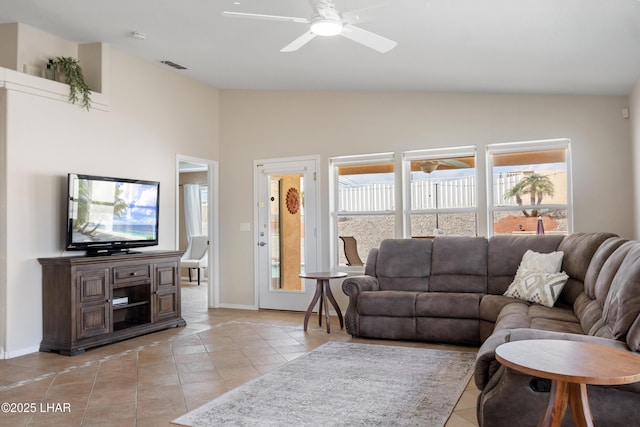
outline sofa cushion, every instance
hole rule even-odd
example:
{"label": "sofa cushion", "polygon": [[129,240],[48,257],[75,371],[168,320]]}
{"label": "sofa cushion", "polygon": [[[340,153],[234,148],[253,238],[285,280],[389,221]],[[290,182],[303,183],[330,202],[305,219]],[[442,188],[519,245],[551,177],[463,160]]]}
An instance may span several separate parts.
{"label": "sofa cushion", "polygon": [[[585,275],[583,287],[584,291],[579,293],[578,297],[571,297],[574,301],[573,305],[573,309],[580,321],[583,331],[588,334],[594,334],[593,328],[595,324],[601,320],[603,306],[612,281],[630,246],[618,251],[619,247],[627,241],[618,237],[613,237],[608,239],[598,247],[590,262]],[[612,257],[615,251],[616,255]],[[599,324],[602,326],[603,322]]]}
{"label": "sofa cushion", "polygon": [[551,307],[547,307],[536,304],[529,306],[528,315],[531,319],[546,319],[579,324],[580,322],[571,308]]}
{"label": "sofa cushion", "polygon": [[358,310],[359,314],[369,316],[411,317],[415,317],[415,311],[417,292],[401,291],[366,291],[360,293],[358,301]]}
{"label": "sofa cushion", "polygon": [[[613,237],[608,239],[599,246],[591,259],[584,277],[584,291],[589,298],[594,299],[598,299],[604,302],[609,289],[610,282],[605,287],[602,282],[597,286],[599,277],[607,272],[604,266],[607,261],[616,250],[628,240],[618,237]],[[620,259],[616,267],[616,271],[622,260],[621,252],[617,257]],[[611,266],[608,267],[610,271]]]}
{"label": "sofa cushion", "polygon": [[443,236],[433,240],[432,267],[429,288],[430,292],[469,292],[486,293],[487,251],[487,239],[480,237],[459,237]]}
{"label": "sofa cushion", "polygon": [[570,277],[584,282],[587,270],[591,260],[598,248],[608,239],[612,237],[618,237],[612,233],[573,233],[565,237],[556,250],[564,252],[562,268]]}
{"label": "sofa cushion", "polygon": [[[591,317],[591,321],[589,325],[585,322],[585,328],[590,325],[587,334],[612,339],[616,339],[615,335],[603,317],[604,308],[611,287],[623,263],[629,252],[633,247],[633,242],[625,242],[612,252],[600,268],[595,277],[593,284],[589,284],[589,292],[592,296],[590,298],[586,288],[585,293],[589,298],[594,300],[597,304],[590,304],[586,302],[576,300],[576,303],[580,302],[582,307],[575,306],[574,310],[578,313],[581,318]],[[589,313],[585,312],[588,308]]]}
{"label": "sofa cushion", "polygon": [[573,321],[563,321],[554,319],[542,318],[531,318],[530,328],[534,329],[559,332],[566,333],[579,334],[583,334],[580,324]]}
{"label": "sofa cushion", "polygon": [[502,309],[496,320],[495,331],[498,331],[506,329],[522,328],[526,328],[530,327],[530,319],[528,315],[528,310],[529,306],[524,304],[509,304]]}
{"label": "sofa cushion", "polygon": [[530,304],[523,300],[517,300],[511,297],[507,297],[503,295],[484,295],[480,303],[480,308],[479,315],[481,320],[489,322],[495,323],[501,311],[506,305],[518,303],[528,306]]}
{"label": "sofa cushion", "polygon": [[597,250],[607,239],[618,236],[612,233],[574,233],[565,237],[558,247],[558,250],[564,252],[562,271],[568,274],[570,278],[564,288],[558,301],[559,304],[573,305],[575,299],[584,289],[584,282],[587,270],[594,255]]}
{"label": "sofa cushion", "polygon": [[479,319],[479,308],[481,295],[468,293],[456,293],[428,292],[418,294],[416,301],[416,316],[421,317],[458,318]]}
{"label": "sofa cushion", "polygon": [[387,239],[382,241],[378,250],[376,262],[376,275],[379,280],[381,290],[427,291],[429,286],[429,278],[431,271],[432,241],[428,239]]}
{"label": "sofa cushion", "polygon": [[[631,247],[626,255],[611,284],[603,309],[603,319],[606,325],[611,331],[615,339],[626,340],[631,350],[636,351],[640,349],[639,343],[636,341],[636,337],[627,336],[627,334],[637,318],[640,311],[640,242],[628,242],[621,246],[618,250],[630,245]],[[611,256],[615,256],[616,252]]]}
{"label": "sofa cushion", "polygon": [[560,235],[498,235],[491,238],[488,243],[487,265],[488,283],[488,293],[502,295],[513,280],[525,252],[529,249],[541,253],[547,253],[556,251],[564,236]]}

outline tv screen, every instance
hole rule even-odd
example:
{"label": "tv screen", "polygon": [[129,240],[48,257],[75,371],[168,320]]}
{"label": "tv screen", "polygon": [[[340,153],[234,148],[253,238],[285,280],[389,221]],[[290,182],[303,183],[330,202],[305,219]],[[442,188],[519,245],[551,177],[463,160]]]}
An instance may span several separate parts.
{"label": "tv screen", "polygon": [[129,248],[158,245],[159,205],[159,182],[76,174],[68,174],[68,182],[66,250],[86,250],[88,255],[123,253],[129,252]]}

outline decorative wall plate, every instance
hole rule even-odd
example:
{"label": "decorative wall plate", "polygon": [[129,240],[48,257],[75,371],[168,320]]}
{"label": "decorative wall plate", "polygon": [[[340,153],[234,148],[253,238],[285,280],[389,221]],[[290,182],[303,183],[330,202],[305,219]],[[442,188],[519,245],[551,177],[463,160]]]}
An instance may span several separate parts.
{"label": "decorative wall plate", "polygon": [[292,187],[287,191],[286,200],[286,205],[288,210],[291,214],[295,214],[299,211],[300,201],[299,193],[297,189]]}

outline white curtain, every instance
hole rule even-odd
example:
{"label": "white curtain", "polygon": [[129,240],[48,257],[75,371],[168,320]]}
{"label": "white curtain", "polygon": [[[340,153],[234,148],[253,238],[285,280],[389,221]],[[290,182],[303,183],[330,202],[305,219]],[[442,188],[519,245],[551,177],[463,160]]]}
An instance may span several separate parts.
{"label": "white curtain", "polygon": [[190,241],[192,236],[197,235],[203,235],[202,226],[200,188],[200,184],[185,184],[183,187],[185,214],[185,223],[188,242]]}

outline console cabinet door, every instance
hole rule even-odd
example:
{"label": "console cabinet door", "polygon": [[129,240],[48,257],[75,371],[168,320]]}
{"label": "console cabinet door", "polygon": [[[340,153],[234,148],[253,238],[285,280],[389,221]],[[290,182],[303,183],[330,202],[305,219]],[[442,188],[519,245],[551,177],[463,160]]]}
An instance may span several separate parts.
{"label": "console cabinet door", "polygon": [[153,321],[157,321],[180,316],[179,269],[179,263],[175,262],[167,262],[154,265],[154,316]]}
{"label": "console cabinet door", "polygon": [[110,294],[109,267],[77,271],[76,278],[76,286],[78,302],[76,321],[76,338],[80,339],[108,333],[110,332]]}

